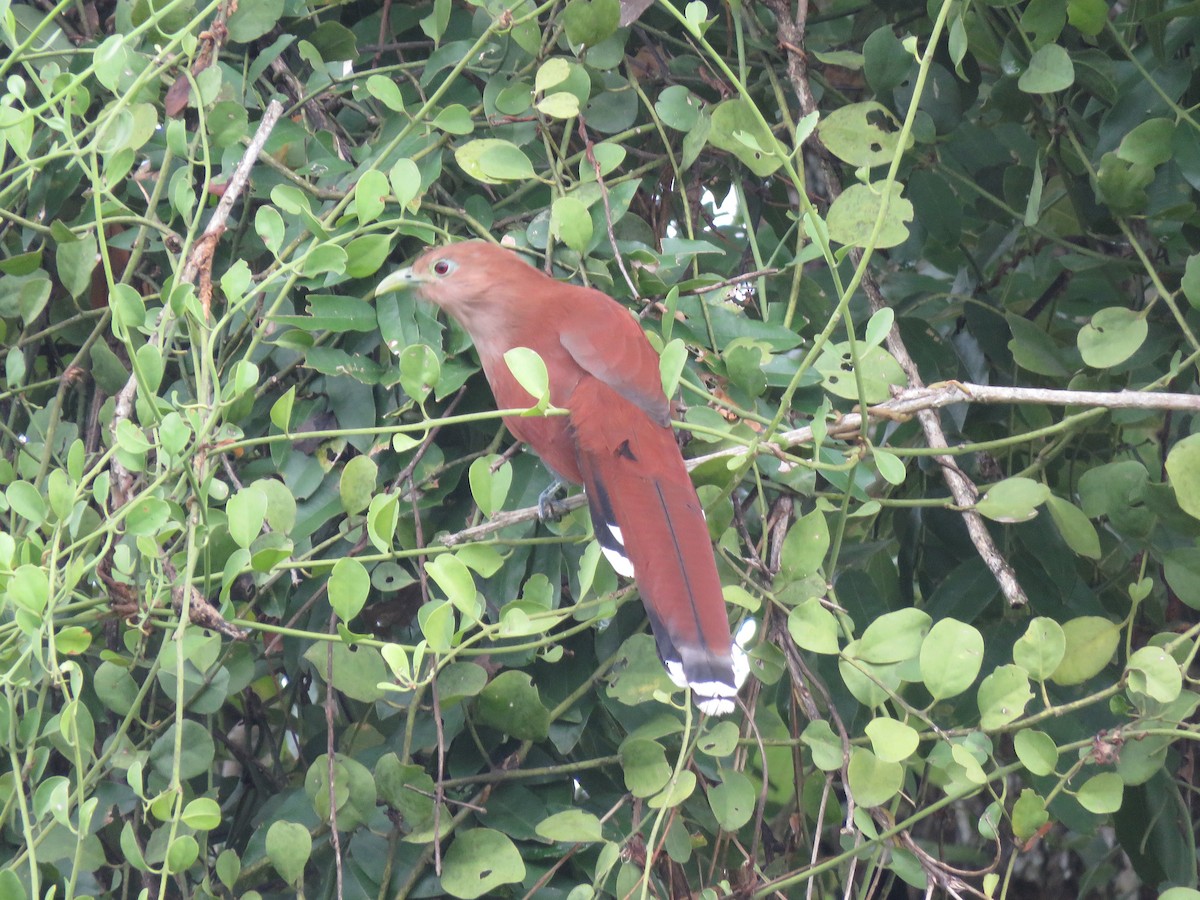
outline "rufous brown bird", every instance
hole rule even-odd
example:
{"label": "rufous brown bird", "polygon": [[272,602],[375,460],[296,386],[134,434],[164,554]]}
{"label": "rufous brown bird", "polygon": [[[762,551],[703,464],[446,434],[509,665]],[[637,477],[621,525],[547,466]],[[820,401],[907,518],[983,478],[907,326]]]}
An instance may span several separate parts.
{"label": "rufous brown bird", "polygon": [[505,417],[508,430],[532,447],[556,475],[584,486],[597,541],[617,574],[636,579],[666,671],[675,685],[691,688],[697,706],[709,715],[730,713],[750,667],[741,641],[733,642],[706,521],[670,424],[670,406],[662,387],[658,357],[632,313],[599,291],[556,281],[509,250],[480,240],[427,249],[412,265],[382,279],[377,294],[409,286],[454,317],[471,336],[499,409],[527,408],[538,402],[517,381],[504,359],[505,352],[520,346],[537,351],[548,370],[550,403],[569,412],[567,416]]}

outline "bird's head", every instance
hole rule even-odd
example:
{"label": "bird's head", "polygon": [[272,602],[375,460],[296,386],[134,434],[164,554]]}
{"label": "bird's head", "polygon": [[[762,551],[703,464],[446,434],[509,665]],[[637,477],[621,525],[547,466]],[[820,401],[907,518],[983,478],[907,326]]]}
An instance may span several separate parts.
{"label": "bird's head", "polygon": [[375,296],[406,288],[413,288],[418,296],[445,309],[474,334],[474,325],[487,316],[486,310],[497,305],[510,305],[530,298],[530,288],[539,286],[546,276],[525,262],[515,252],[484,241],[468,241],[451,245],[426,249],[410,266],[391,273],[380,282],[375,291]]}

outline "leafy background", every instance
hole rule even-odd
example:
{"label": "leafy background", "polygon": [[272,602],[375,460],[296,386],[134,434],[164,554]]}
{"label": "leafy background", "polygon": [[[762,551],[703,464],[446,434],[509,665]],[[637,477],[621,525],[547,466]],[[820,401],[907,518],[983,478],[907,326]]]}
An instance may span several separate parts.
{"label": "leafy background", "polygon": [[[0,746],[0,888],[5,896],[768,896],[1196,896],[1193,669],[1200,590],[1200,437],[1196,437],[1200,65],[1194,4],[1056,0],[905,3],[627,2],[608,0],[305,4],[299,0],[3,3],[0,115],[0,321],[5,347],[0,409]],[[562,276],[603,288],[639,312],[673,386],[733,615],[759,622],[744,708],[726,720],[701,720],[663,677],[637,600],[600,559],[582,510],[544,526],[528,510],[550,476],[529,453],[511,453],[465,335],[404,296],[371,297],[376,280],[429,244],[461,236],[504,238]],[[917,370],[926,382],[982,385],[1185,394],[1168,411],[1153,399],[954,405],[932,417],[879,413],[838,429],[839,415],[885,400]],[[980,552],[984,534],[1016,578],[1004,595]],[[981,493],[974,536],[947,484]],[[929,444],[931,417],[951,448]]]}

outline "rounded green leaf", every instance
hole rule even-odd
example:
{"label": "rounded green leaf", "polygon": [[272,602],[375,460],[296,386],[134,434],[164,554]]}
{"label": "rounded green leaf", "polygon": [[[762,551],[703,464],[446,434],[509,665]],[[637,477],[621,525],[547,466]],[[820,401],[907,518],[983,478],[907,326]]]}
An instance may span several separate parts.
{"label": "rounded green leaf", "polygon": [[843,745],[829,724],[823,720],[813,720],[805,727],[800,739],[809,749],[812,755],[814,766],[825,772],[833,772],[841,769],[843,762]]}
{"label": "rounded green leaf", "polygon": [[757,799],[757,793],[751,780],[742,772],[734,770],[723,771],[720,783],[709,789],[708,798],[714,817],[721,828],[727,831],[735,831],[747,823],[753,815]]}
{"label": "rounded green leaf", "polygon": [[854,356],[848,341],[827,345],[813,366],[822,377],[822,387],[835,396],[853,400],[859,400],[859,383],[861,382],[863,397],[867,403],[877,403],[889,399],[891,386],[905,384],[906,377],[898,362],[883,348],[859,346],[856,370]]}
{"label": "rounded green leaf", "polygon": [[444,553],[424,563],[426,571],[455,607],[462,611],[473,615],[476,609],[476,598],[477,592],[474,578],[466,564],[455,555]]}
{"label": "rounded green leaf", "polygon": [[[855,168],[885,165],[891,161],[899,144],[901,124],[887,107],[876,101],[865,101],[840,107],[823,116],[817,130],[827,149],[837,157]],[[909,134],[905,150],[913,145],[913,136]]]}
{"label": "rounded green leaf", "polygon": [[515,144],[503,139],[486,138],[469,141],[455,150],[455,160],[467,175],[485,184],[501,184],[507,181],[524,181],[536,178],[533,168],[528,158]]}
{"label": "rounded green leaf", "polygon": [[1183,686],[1180,665],[1173,657],[1160,647],[1154,646],[1145,646],[1134,652],[1130,657],[1127,664],[1128,689],[1132,692],[1147,696],[1161,703],[1170,703],[1180,695]]}
{"label": "rounded green leaf", "polygon": [[339,489],[342,505],[346,512],[353,514],[368,508],[375,489],[378,473],[378,465],[369,456],[356,456],[348,461],[343,468],[339,484]]}
{"label": "rounded green leaf", "polygon": [[1130,309],[1123,307],[1109,307],[1095,313],[1087,325],[1080,329],[1077,338],[1078,348],[1085,363],[1094,368],[1109,368],[1124,362],[1142,346],[1148,334],[1148,325],[1145,317]]}
{"label": "rounded green leaf", "polygon": [[557,198],[552,204],[550,221],[552,234],[570,248],[580,253],[585,252],[592,238],[593,230],[591,216],[586,205],[580,200],[571,196]]}
{"label": "rounded green leaf", "polygon": [[[494,454],[474,460],[469,469],[469,482],[473,498],[485,516],[492,516],[502,508],[512,482],[512,468],[509,462]],[[493,466],[499,466],[493,472]]]}
{"label": "rounded green leaf", "polygon": [[629,738],[620,745],[619,752],[622,773],[626,786],[634,797],[645,798],[655,795],[664,787],[671,777],[671,768],[667,762],[665,748],[654,740],[638,738]]}
{"label": "rounded green leaf", "polygon": [[227,500],[226,510],[230,535],[240,547],[248,548],[260,534],[265,521],[267,506],[267,494],[252,485],[238,491]]}
{"label": "rounded green leaf", "polygon": [[1182,439],[1169,451],[1166,462],[1166,470],[1179,507],[1194,518],[1200,519],[1200,434],[1194,434]]}
{"label": "rounded green leaf", "polygon": [[1055,620],[1045,617],[1037,617],[1030,622],[1024,634],[1015,642],[1013,652],[1014,662],[1028,673],[1030,678],[1040,681],[1050,677],[1060,664],[1066,651],[1066,638],[1062,628]]}
{"label": "rounded green leaf", "polygon": [[1024,522],[1037,516],[1037,508],[1050,497],[1050,490],[1045,484],[1023,477],[1013,477],[999,482],[992,486],[977,503],[976,508],[979,513],[995,521],[1006,523]]}
{"label": "rounded green leaf", "polygon": [[1057,496],[1051,495],[1045,500],[1052,519],[1064,540],[1075,553],[1090,559],[1100,559],[1101,551],[1098,533],[1088,517],[1074,504]]}
{"label": "rounded green leaf", "polygon": [[1039,794],[1031,789],[1025,788],[1021,793],[1014,805],[1012,813],[1012,826],[1014,834],[1018,840],[1024,841],[1034,836],[1038,831],[1049,819],[1044,800]]}
{"label": "rounded green leaf", "polygon": [[677,807],[691,797],[695,790],[697,782],[696,774],[690,770],[684,770],[676,777],[669,780],[663,791],[648,799],[647,806],[653,809],[663,809]]}
{"label": "rounded green leaf", "polygon": [[935,699],[946,699],[962,693],[972,685],[981,668],[984,648],[983,636],[972,626],[951,618],[945,618],[935,623],[922,642],[919,660],[921,675],[926,688]]}
{"label": "rounded green leaf", "polygon": [[594,814],[580,809],[572,809],[549,816],[538,823],[535,830],[538,836],[548,841],[566,843],[586,843],[602,841],[602,824]]}
{"label": "rounded green leaf", "polygon": [[1051,43],[1041,47],[1034,53],[1026,70],[1018,79],[1018,88],[1027,93],[1038,94],[1049,93],[1064,90],[1074,84],[1074,68],[1068,51],[1060,45]]}
{"label": "rounded green leaf", "polygon": [[876,717],[866,724],[865,730],[876,756],[882,761],[901,762],[910,757],[916,750],[919,744],[919,736],[917,731],[905,723],[886,717]]}
{"label": "rounded green leaf", "polygon": [[268,858],[276,870],[286,883],[293,885],[299,884],[306,864],[311,854],[312,838],[307,828],[297,823],[279,820],[272,823],[267,832],[265,845]]}
{"label": "rounded green leaf", "polygon": [[[911,202],[903,196],[901,184],[891,182],[885,192],[882,184],[853,184],[844,190],[831,205],[827,215],[829,238],[841,244],[852,247],[865,247],[869,244],[878,249],[895,247],[909,238],[908,224],[914,219],[914,209]],[[875,235],[875,226],[882,213],[879,231]]]}
{"label": "rounded green leaf", "polygon": [[355,618],[362,609],[370,590],[370,577],[365,567],[354,557],[343,557],[333,566],[328,583],[328,595],[330,604],[335,612],[343,622],[348,622]]}
{"label": "rounded green leaf", "polygon": [[900,791],[904,776],[904,767],[898,763],[880,760],[870,751],[861,747],[857,747],[852,750],[848,767],[849,785],[850,792],[859,805],[868,808],[883,805]]}
{"label": "rounded green leaf", "polygon": [[1081,684],[1099,673],[1107,666],[1119,644],[1120,632],[1118,626],[1106,619],[1095,616],[1085,616],[1072,619],[1062,625],[1066,641],[1066,651],[1062,661],[1051,675],[1051,680],[1062,685],[1072,685]]}
{"label": "rounded green leaf", "polygon": [[839,651],[838,636],[839,630],[836,618],[817,598],[809,598],[793,609],[788,616],[788,632],[799,647],[816,653],[835,654]]}
{"label": "rounded green leaf", "polygon": [[1121,807],[1123,796],[1124,784],[1120,776],[1113,772],[1103,772],[1091,777],[1081,785],[1075,797],[1085,809],[1096,814],[1105,815],[1117,812]]}
{"label": "rounded green leaf", "polygon": [[533,399],[533,406],[548,401],[549,387],[549,377],[545,362],[536,351],[519,345],[503,353],[504,360],[511,373],[518,383]]}
{"label": "rounded green leaf", "polygon": [[207,797],[200,797],[189,801],[185,807],[181,817],[183,822],[189,827],[199,831],[209,831],[219,826],[222,820],[221,809],[215,800]]}
{"label": "rounded green leaf", "polygon": [[791,582],[800,580],[818,572],[830,545],[830,535],[824,513],[818,508],[794,521],[784,539],[780,564],[780,576],[784,582]]}
{"label": "rounded green leaf", "polygon": [[903,662],[917,657],[921,650],[924,640],[930,631],[931,619],[924,611],[913,608],[907,608],[884,614],[877,618],[867,627],[858,643],[855,655],[868,663],[883,664]]}
{"label": "rounded green leaf", "polygon": [[510,670],[502,673],[490,682],[478,695],[475,706],[477,719],[480,723],[519,740],[541,741],[549,734],[550,719],[549,712],[542,703],[539,693],[526,671]]}
{"label": "rounded green leaf", "polygon": [[981,682],[977,695],[978,705],[981,716],[980,727],[987,731],[998,729],[1015,720],[1023,713],[1026,706],[1033,696],[1026,671],[1014,665],[999,666]]}
{"label": "rounded green leaf", "polygon": [[1054,772],[1058,759],[1058,750],[1053,739],[1043,732],[1031,729],[1023,729],[1014,736],[1014,748],[1018,758],[1030,773],[1039,776],[1048,776]]}
{"label": "rounded green leaf", "polygon": [[419,404],[423,404],[430,393],[439,381],[441,374],[441,362],[433,349],[424,343],[416,343],[408,346],[401,352],[399,360],[399,377],[401,386],[405,393]]}
{"label": "rounded green leaf", "polygon": [[193,836],[185,834],[177,836],[170,844],[167,851],[165,862],[166,870],[173,874],[185,872],[197,859],[199,854],[199,844]]}
{"label": "rounded green leaf", "polygon": [[364,225],[372,223],[382,214],[389,196],[389,186],[387,176],[377,169],[369,169],[359,177],[354,190],[354,209],[360,223]]}
{"label": "rounded green leaf", "polygon": [[468,900],[491,893],[500,886],[522,881],[525,877],[525,864],[518,849],[507,835],[491,829],[476,828],[459,834],[446,852],[443,862],[441,886],[451,896]]}

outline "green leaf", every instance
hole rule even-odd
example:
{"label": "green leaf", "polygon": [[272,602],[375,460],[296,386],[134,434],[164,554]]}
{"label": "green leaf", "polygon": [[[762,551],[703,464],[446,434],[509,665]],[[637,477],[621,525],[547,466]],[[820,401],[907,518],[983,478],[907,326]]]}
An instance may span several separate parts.
{"label": "green leaf", "polygon": [[[767,177],[782,165],[782,159],[777,151],[778,141],[761,123],[748,102],[739,98],[722,101],[712,109],[710,118],[709,143],[734,155],[757,177]],[[739,139],[738,134],[751,139],[752,145],[743,139]]]}
{"label": "green leaf", "polygon": [[1117,150],[1117,156],[1127,162],[1153,168],[1172,159],[1172,147],[1175,124],[1173,120],[1165,118],[1152,118],[1138,125],[1124,136]]}
{"label": "green leaf", "polygon": [[620,16],[620,0],[571,0],[561,14],[561,21],[571,45],[578,46],[594,47],[612,35],[617,28]]}
{"label": "green leaf", "polygon": [[392,79],[382,75],[376,74],[368,77],[365,84],[367,91],[376,99],[382,103],[393,112],[404,112],[404,106],[403,98],[398,86]]}
{"label": "green leaf", "polygon": [[346,274],[352,278],[365,278],[377,272],[387,259],[391,249],[391,237],[385,234],[371,234],[358,237],[349,242],[346,247]]}
{"label": "green leaf", "polygon": [[797,519],[790,528],[784,540],[781,558],[780,575],[784,582],[798,581],[815,574],[819,571],[830,545],[830,536],[825,516],[818,508]]}
{"label": "green leaf", "polygon": [[1040,731],[1029,729],[1022,729],[1013,737],[1014,748],[1018,758],[1030,773],[1039,776],[1048,776],[1054,772],[1058,759],[1058,749],[1052,738]]}
{"label": "green leaf", "polygon": [[1200,433],[1182,439],[1169,451],[1166,462],[1166,470],[1178,504],[1182,509],[1194,518],[1200,519]]}
{"label": "green leaf", "polygon": [[665,396],[670,398],[675,395],[688,355],[685,343],[680,339],[676,338],[668,342],[660,354],[660,375]]}
{"label": "green leaf", "polygon": [[999,666],[981,682],[977,697],[981,716],[980,727],[987,731],[996,730],[1020,717],[1033,696],[1026,671],[1014,665]]}
{"label": "green leaf", "polygon": [[1027,840],[1035,835],[1041,827],[1049,821],[1049,815],[1046,810],[1044,798],[1031,789],[1026,788],[1022,791],[1013,808],[1012,817],[1012,824],[1014,835],[1021,841]]}
{"label": "green leaf", "polygon": [[1079,330],[1077,341],[1080,353],[1085,363],[1094,368],[1110,368],[1124,362],[1142,346],[1148,334],[1148,326],[1144,316],[1124,307],[1109,307],[1095,313],[1088,324]]}
{"label": "green leaf", "polygon": [[1027,68],[1018,79],[1018,87],[1026,93],[1041,94],[1064,90],[1074,84],[1075,74],[1073,65],[1068,51],[1058,44],[1046,44],[1035,51]]}
{"label": "green leaf", "polygon": [[43,496],[34,485],[26,481],[15,481],[7,487],[5,494],[8,504],[14,512],[35,526],[40,525],[45,519],[48,512],[47,505]]}
{"label": "green leaf", "polygon": [[474,578],[468,568],[456,555],[444,553],[425,562],[425,570],[455,607],[466,614],[476,617],[476,598],[477,592]]}
{"label": "green leaf", "polygon": [[592,238],[592,219],[587,207],[583,202],[572,196],[556,198],[551,207],[551,233],[570,248],[581,254],[585,252]]}
{"label": "green leaf", "polygon": [[353,648],[344,643],[313,642],[302,655],[323,682],[327,682],[331,655],[332,653],[332,686],[352,699],[367,703],[375,702],[385,696],[385,692],[379,689],[378,684],[390,681],[389,670],[377,649],[359,643]]}
{"label": "green leaf", "polygon": [[862,382],[863,400],[868,403],[882,402],[891,396],[891,385],[902,385],[906,383],[906,377],[898,362],[883,348],[858,345],[857,370],[851,346],[847,341],[827,345],[814,364],[814,368],[822,375],[822,387],[836,396],[857,401],[859,397],[859,381]]}
{"label": "green leaf", "polygon": [[285,882],[294,886],[300,884],[306,864],[311,854],[312,846],[312,838],[307,828],[297,823],[279,820],[271,823],[266,836],[266,847],[267,855],[273,866]]}
{"label": "green leaf", "polygon": [[931,618],[924,611],[913,608],[906,608],[882,615],[869,624],[858,642],[855,654],[858,658],[873,664],[884,664],[902,662],[917,658],[931,625]]}
{"label": "green leaf", "polygon": [[365,567],[358,560],[351,557],[343,557],[336,562],[331,571],[328,583],[328,594],[330,605],[342,621],[347,623],[356,617],[363,607],[370,590],[370,577]]}
{"label": "green leaf", "polygon": [[[882,184],[854,184],[845,189],[831,205],[826,217],[830,239],[846,246],[863,247],[870,245],[878,249],[892,248],[905,242],[909,236],[908,224],[913,220],[914,210],[911,202],[903,196],[903,190],[900,184],[893,182],[886,186],[886,194]],[[880,221],[879,232],[875,234],[876,221]]]}
{"label": "green leaf", "polygon": [[833,614],[823,606],[818,598],[809,598],[795,607],[788,615],[788,627],[789,633],[798,646],[811,652],[826,654],[835,654],[839,652],[838,636],[839,632],[837,621]]}
{"label": "green leaf", "polygon": [[665,750],[657,741],[646,739],[631,738],[625,740],[620,746],[619,750],[621,769],[625,784],[634,797],[645,798],[655,795],[666,785],[671,776],[671,768],[667,762]]}
{"label": "green leaf", "polygon": [[1134,652],[1130,657],[1127,664],[1128,691],[1147,696],[1160,703],[1170,703],[1178,697],[1182,690],[1182,674],[1179,663],[1164,650],[1156,646],[1145,646]]}
{"label": "green leaf", "polygon": [[548,95],[537,102],[536,107],[542,113],[553,118],[562,119],[573,118],[579,114],[580,106],[579,98],[575,94],[565,91],[560,91]]}
{"label": "green leaf", "polygon": [[431,124],[436,128],[450,134],[460,135],[471,134],[474,130],[474,124],[469,111],[462,104],[451,104],[438,112]]}
{"label": "green leaf", "polygon": [[387,176],[377,169],[368,169],[359,177],[354,190],[354,209],[361,225],[373,223],[384,211],[389,194],[389,186]]}
{"label": "green leaf", "polygon": [[[490,517],[502,508],[512,483],[512,467],[508,461],[495,454],[490,455],[474,460],[469,469],[469,481],[472,495],[481,512]],[[496,470],[492,472],[492,466],[499,466]]]}
{"label": "green leaf", "polygon": [[358,456],[349,460],[343,468],[339,484],[339,492],[343,509],[351,514],[360,512],[368,507],[375,490],[378,474],[378,465],[368,456]]}
{"label": "green leaf", "polygon": [[399,376],[401,386],[405,393],[419,404],[423,405],[429,394],[437,384],[441,375],[441,363],[435,351],[426,344],[418,343],[407,346],[401,353],[399,360]]}
{"label": "green leaf", "polygon": [[535,830],[538,836],[546,841],[565,843],[587,843],[602,841],[602,826],[600,820],[593,814],[584,810],[576,809],[564,811],[550,816],[538,823]]}
{"label": "green leaf", "polygon": [[669,780],[667,785],[662,792],[650,798],[647,802],[647,806],[652,809],[664,809],[677,807],[689,799],[695,790],[697,779],[695,773],[690,770],[683,770],[673,780]]}
{"label": "green leaf", "polygon": [[[887,107],[875,100],[841,106],[824,116],[817,129],[820,136],[827,149],[840,159],[854,167],[873,167],[890,163],[899,145],[901,124]],[[914,142],[911,133],[904,148],[909,149]]]}
{"label": "green leaf", "polygon": [[855,747],[851,752],[848,768],[849,790],[856,801],[860,806],[868,808],[880,806],[888,801],[900,791],[904,776],[904,767],[898,763],[880,760],[873,752],[861,747]]}
{"label": "green leaf", "polygon": [[249,43],[262,37],[273,28],[283,12],[285,0],[256,0],[256,2],[240,6],[228,17],[229,38],[238,43]]}
{"label": "green leaf", "polygon": [[210,831],[218,827],[222,821],[221,809],[215,800],[207,797],[199,797],[188,802],[181,815],[181,820],[190,828],[200,831]]}
{"label": "green leaf", "polygon": [[1031,679],[1042,681],[1051,676],[1059,666],[1066,652],[1066,638],[1062,628],[1055,620],[1045,617],[1035,617],[1029,624],[1024,634],[1015,642],[1013,652],[1014,662],[1027,672]]}
{"label": "green leaf", "polygon": [[1066,651],[1062,661],[1051,676],[1051,680],[1060,685],[1074,685],[1081,684],[1098,674],[1107,666],[1119,644],[1120,632],[1119,627],[1105,618],[1094,616],[1076,617],[1062,624],[1066,642]]}
{"label": "green leaf", "polygon": [[515,144],[503,139],[487,138],[469,141],[455,150],[455,159],[461,169],[469,176],[485,184],[500,184],[510,181],[528,181],[536,178],[530,159]]}
{"label": "green leaf", "polygon": [[873,752],[878,759],[887,762],[902,762],[913,754],[919,746],[919,736],[917,731],[910,726],[891,718],[878,717],[869,721],[865,727],[865,731],[871,742]]}
{"label": "green leaf", "polygon": [[721,828],[731,832],[736,831],[749,822],[754,813],[757,797],[757,793],[751,780],[742,772],[734,770],[722,770],[721,782],[708,790],[708,799],[714,817]]}
{"label": "green leaf", "polygon": [[921,643],[921,678],[925,683],[925,688],[936,700],[945,700],[959,695],[973,684],[983,663],[983,637],[976,628],[954,619],[940,619],[934,625]]}
{"label": "green leaf", "polygon": [[1046,499],[1046,504],[1051,517],[1063,539],[1074,552],[1090,559],[1099,559],[1101,555],[1099,535],[1089,519],[1078,507],[1066,500],[1050,494]]}
{"label": "green leaf", "polygon": [[519,346],[506,351],[503,356],[509,370],[518,383],[532,398],[531,407],[539,407],[549,402],[549,376],[545,363],[535,350]]}
{"label": "green leaf", "polygon": [[979,513],[995,521],[1006,523],[1024,522],[1037,516],[1037,508],[1051,496],[1049,487],[1042,483],[1023,477],[1013,477],[999,482],[992,486],[977,503],[976,508]]}
{"label": "green leaf", "polygon": [[801,740],[809,749],[812,754],[814,765],[823,772],[834,772],[841,769],[843,762],[843,745],[828,723],[823,720],[810,721],[801,735]]}
{"label": "green leaf", "polygon": [[389,172],[388,177],[392,191],[402,209],[408,207],[420,195],[422,182],[420,170],[412,159],[402,158],[395,163]]}
{"label": "green leaf", "polygon": [[1081,785],[1075,796],[1081,805],[1090,812],[1101,815],[1112,814],[1121,808],[1124,790],[1124,785],[1120,776],[1112,772],[1104,772],[1093,776]]}
{"label": "green leaf", "polygon": [[260,534],[265,521],[267,506],[267,498],[264,492],[253,486],[249,486],[238,491],[227,500],[226,510],[230,535],[239,546],[247,549]]}
{"label": "green leaf", "polygon": [[529,675],[522,671],[510,670],[502,673],[492,680],[477,697],[475,707],[479,723],[520,740],[542,741],[548,736],[550,723],[549,712],[541,702],[540,696]]}

